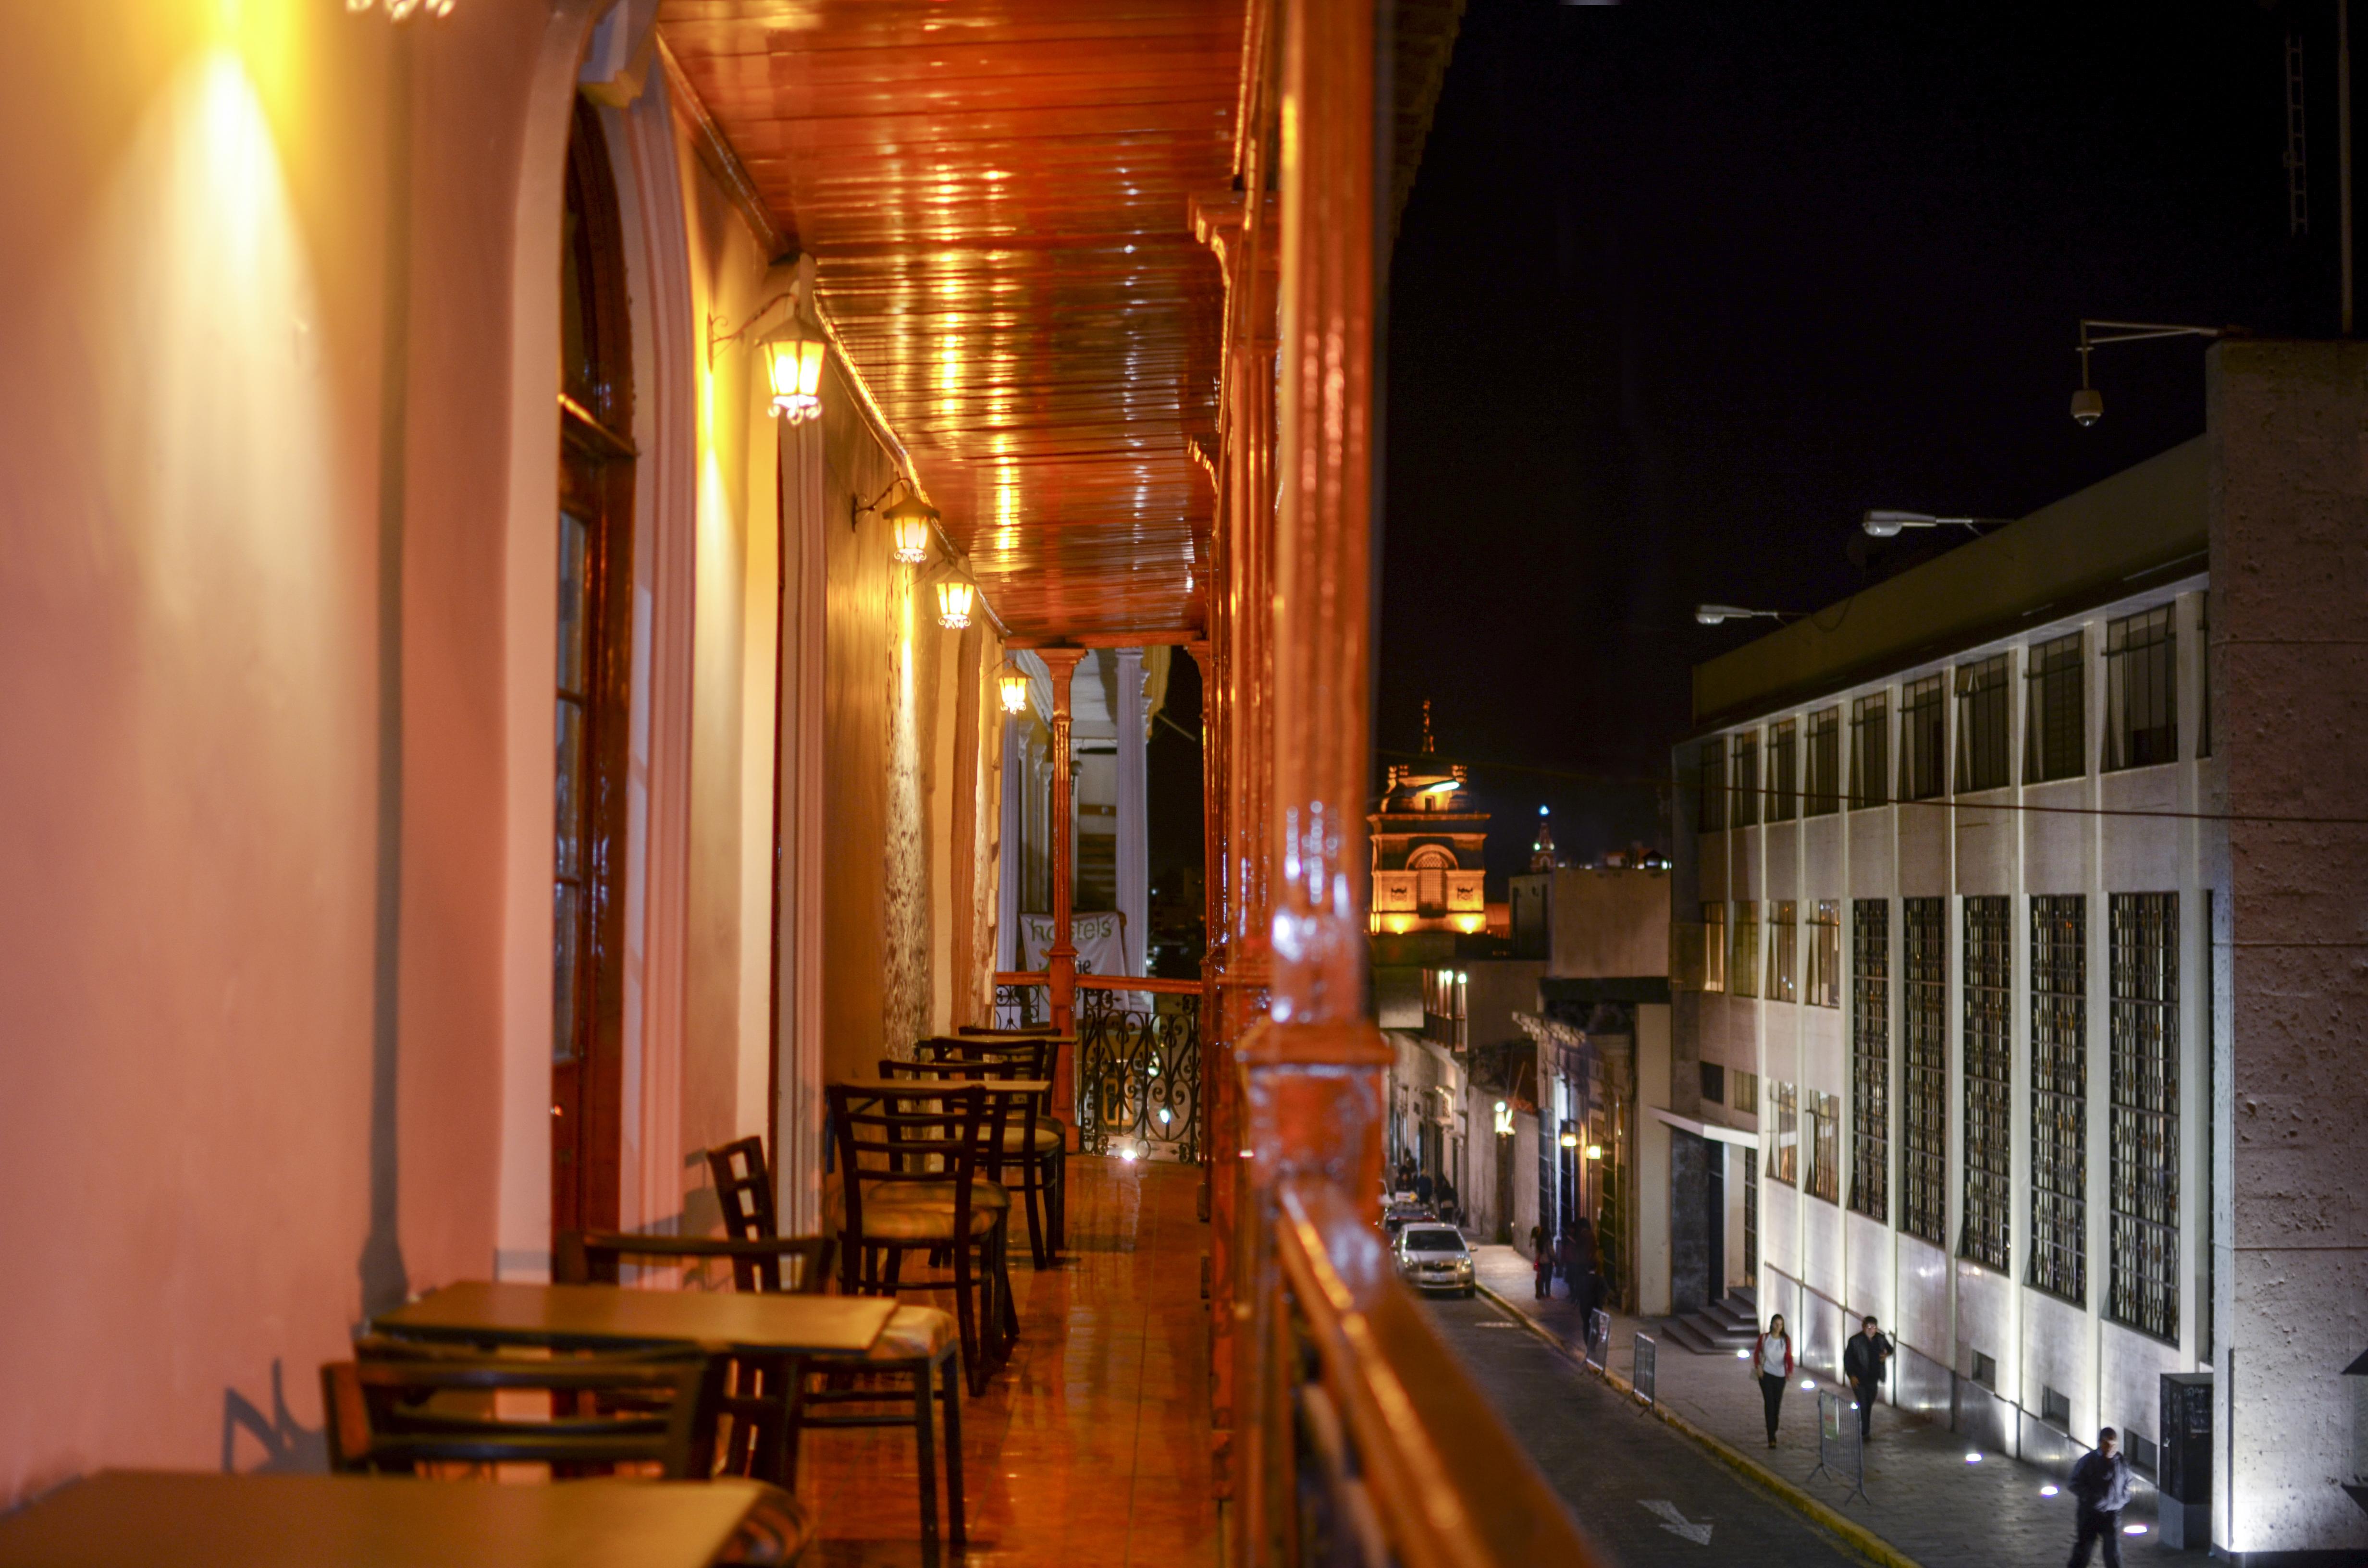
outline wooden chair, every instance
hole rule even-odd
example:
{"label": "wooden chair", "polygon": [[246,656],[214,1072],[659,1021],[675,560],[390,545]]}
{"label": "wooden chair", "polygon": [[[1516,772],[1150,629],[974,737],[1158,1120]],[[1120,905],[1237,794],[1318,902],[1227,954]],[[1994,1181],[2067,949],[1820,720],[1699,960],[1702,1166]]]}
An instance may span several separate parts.
{"label": "wooden chair", "polygon": [[[1004,1136],[1005,1150],[1019,1165],[1034,1267],[1042,1271],[1058,1259],[1065,1244],[1065,1129],[1054,1115],[1050,1088],[1032,1097],[1026,1115],[1008,1118]],[[1028,1079],[1051,1084],[1058,1047],[1050,1037],[963,1035],[926,1039],[915,1044],[915,1063],[976,1063],[986,1079]]]}
{"label": "wooden chair", "polygon": [[[940,1308],[900,1303],[879,1341],[861,1357],[808,1357],[794,1422],[798,1429],[911,1426],[916,1433],[924,1563],[933,1568],[939,1554],[932,1398],[942,1403],[946,1497],[951,1540],[958,1546],[967,1543],[959,1393],[962,1379],[957,1320]],[[773,1185],[761,1138],[751,1136],[708,1151],[707,1159],[727,1230],[736,1242],[757,1243],[773,1240],[776,1211]],[[794,1288],[814,1294],[827,1281],[829,1251],[803,1268]]]}
{"label": "wooden chair", "polygon": [[[879,1084],[828,1084],[825,1092],[837,1155],[837,1180],[825,1196],[825,1221],[839,1234],[842,1289],[848,1294],[896,1295],[907,1290],[952,1291],[960,1343],[973,1394],[984,1392],[988,1358],[1000,1355],[997,1330],[1017,1323],[1010,1310],[1004,1260],[1009,1206],[1008,1191],[982,1172],[982,1152],[998,1160],[1008,1096],[991,1094],[982,1085],[933,1082],[901,1087]],[[907,1253],[946,1258],[951,1276],[907,1282],[900,1272]]]}
{"label": "wooden chair", "polygon": [[[321,1371],[331,1469],[345,1473],[415,1473],[422,1464],[543,1463],[558,1477],[626,1464],[655,1465],[666,1479],[704,1479],[712,1474],[725,1369],[723,1358],[700,1356],[587,1356],[529,1359],[444,1352],[412,1356],[374,1344],[370,1358],[325,1364]],[[500,1414],[498,1395],[534,1391],[552,1395],[551,1417],[516,1418]]]}

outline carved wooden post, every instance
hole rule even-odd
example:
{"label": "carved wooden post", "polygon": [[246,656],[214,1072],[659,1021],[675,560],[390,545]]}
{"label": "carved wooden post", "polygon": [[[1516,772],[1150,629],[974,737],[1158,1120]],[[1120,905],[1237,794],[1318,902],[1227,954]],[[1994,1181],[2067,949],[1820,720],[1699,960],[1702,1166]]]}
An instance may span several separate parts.
{"label": "carved wooden post", "polygon": [[1258,677],[1271,703],[1271,789],[1267,846],[1275,855],[1269,1015],[1237,1046],[1249,1187],[1244,1207],[1247,1320],[1237,1324],[1240,1391],[1258,1411],[1237,1421],[1238,1485],[1249,1562],[1281,1559],[1293,1459],[1288,1444],[1288,1381],[1272,1236],[1275,1185],[1290,1175],[1321,1175],[1360,1204],[1378,1201],[1382,1173],[1383,1074],[1391,1057],[1365,1006],[1367,908],[1364,815],[1370,759],[1376,222],[1376,0],[1282,0],[1281,123],[1296,131],[1281,138],[1281,401],[1276,462],[1283,478],[1272,543],[1272,594],[1250,601],[1250,615],[1271,625],[1272,675]]}
{"label": "carved wooden post", "polygon": [[[1073,939],[1074,869],[1072,864],[1073,792],[1071,692],[1074,670],[1086,651],[1074,648],[1045,648],[1037,651],[1048,669],[1053,695],[1051,845],[1053,856],[1052,916],[1055,931],[1047,953],[1051,1010],[1056,1035],[1074,1035],[1076,950]],[[1064,1123],[1071,1148],[1076,1147],[1074,1045],[1061,1050],[1054,1074],[1053,1114]]]}

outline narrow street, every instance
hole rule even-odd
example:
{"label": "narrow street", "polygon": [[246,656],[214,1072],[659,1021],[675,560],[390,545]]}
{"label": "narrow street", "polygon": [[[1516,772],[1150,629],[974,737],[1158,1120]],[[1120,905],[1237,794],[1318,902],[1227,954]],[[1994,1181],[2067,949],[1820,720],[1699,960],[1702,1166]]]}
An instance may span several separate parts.
{"label": "narrow street", "polygon": [[1598,1542],[1626,1568],[1708,1568],[1710,1564],[1856,1565],[1863,1560],[1793,1512],[1753,1488],[1682,1437],[1571,1363],[1486,1297],[1472,1300],[1435,1299],[1429,1302],[1441,1333],[1525,1445],[1547,1479]]}

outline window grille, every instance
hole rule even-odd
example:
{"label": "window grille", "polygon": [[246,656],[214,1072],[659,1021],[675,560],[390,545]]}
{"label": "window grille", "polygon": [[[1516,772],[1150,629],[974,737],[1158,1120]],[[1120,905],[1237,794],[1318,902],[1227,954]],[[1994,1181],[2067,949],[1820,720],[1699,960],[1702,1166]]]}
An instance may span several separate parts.
{"label": "window grille", "polygon": [[1797,907],[1791,900],[1775,903],[1769,935],[1769,974],[1765,996],[1771,1001],[1797,1002],[1799,983]]}
{"label": "window grille", "polygon": [[1757,1287],[1759,1265],[1758,1199],[1759,1195],[1759,1150],[1748,1147],[1743,1150],[1744,1190],[1744,1273]]}
{"label": "window grille", "polygon": [[1732,994],[1752,997],[1759,995],[1758,974],[1759,953],[1758,906],[1753,901],[1736,903],[1731,962],[1728,971]]}
{"label": "window grille", "polygon": [[2080,776],[2084,771],[2085,687],[2082,634],[2076,632],[2032,647],[2026,657],[2024,782],[2037,783]]}
{"label": "window grille", "polygon": [[1839,707],[1814,711],[1807,716],[1804,812],[1807,815],[1829,814],[1839,810],[1841,784],[1839,733],[1840,722]]}
{"label": "window grille", "polygon": [[1792,821],[1797,813],[1797,742],[1795,722],[1787,721],[1770,727],[1767,757],[1766,815],[1769,822]]}
{"label": "window grille", "polygon": [[1726,960],[1726,939],[1725,904],[1722,902],[1704,902],[1701,907],[1704,931],[1703,952],[1704,965],[1702,989],[1708,992],[1723,992],[1725,988]]}
{"label": "window grille", "polygon": [[1890,1062],[1888,901],[1863,898],[1853,902],[1852,1029],[1852,1165],[1850,1208],[1881,1221],[1888,1221],[1888,1099]]}
{"label": "window grille", "polygon": [[2177,761],[2176,650],[2171,605],[2108,623],[2106,642],[2106,708],[2104,770],[2113,770]]}
{"label": "window grille", "polygon": [[2086,905],[2082,895],[2039,895],[2031,901],[2032,1250],[2029,1284],[2078,1304],[2085,1303],[2086,1175]]}
{"label": "window grille", "polygon": [[2111,971],[2110,1281],[2108,1316],[2133,1328],[2169,1341],[2178,1338],[2179,1117],[2178,906],[2175,892],[2111,895]]}
{"label": "window grille", "polygon": [[2199,650],[2198,684],[2199,722],[2197,754],[2201,758],[2212,756],[2212,687],[2208,612],[2208,594],[2199,594],[2196,598],[2196,633]]}
{"label": "window grille", "polygon": [[1759,736],[1757,731],[1746,731],[1732,737],[1732,781],[1730,824],[1736,826],[1756,825],[1759,821],[1760,789]]}
{"label": "window grille", "polygon": [[1957,715],[1957,763],[1955,787],[1962,793],[2004,787],[2010,782],[2008,661],[2004,653],[1961,667],[1954,672]]}
{"label": "window grille", "polygon": [[1903,899],[1903,963],[1902,1197],[1900,1228],[1936,1245],[1945,1245],[1946,1208],[1946,1107],[1947,1099],[1945,900],[1939,898]]}
{"label": "window grille", "polygon": [[1805,1189],[1810,1196],[1830,1202],[1839,1201],[1839,1142],[1840,1102],[1839,1096],[1812,1090],[1807,1094],[1809,1127],[1809,1173]]}
{"label": "window grille", "polygon": [[1773,1143],[1768,1167],[1770,1179],[1787,1185],[1797,1186],[1798,1127],[1798,1094],[1796,1085],[1788,1082],[1770,1081],[1770,1090],[1774,1108]]}
{"label": "window grille", "polygon": [[1854,809],[1884,805],[1889,800],[1888,711],[1887,694],[1880,693],[1854,700],[1851,722],[1851,748],[1852,761],[1851,804]]}
{"label": "window grille", "polygon": [[1756,1074],[1737,1069],[1729,1069],[1727,1076],[1730,1108],[1740,1114],[1757,1115],[1759,1108],[1759,1078]]}
{"label": "window grille", "polygon": [[1698,755],[1698,830],[1703,832],[1722,831],[1726,825],[1725,756],[1724,740],[1711,739],[1702,743]]}
{"label": "window grille", "polygon": [[1812,1006],[1833,1007],[1840,1006],[1839,949],[1840,924],[1839,901],[1817,901],[1812,907],[1808,960],[1807,999]]}
{"label": "window grille", "polygon": [[1902,800],[1926,800],[1941,796],[1946,790],[1946,726],[1941,676],[1936,675],[1907,684],[1902,688],[1899,794]]}
{"label": "window grille", "polygon": [[2009,1267],[2009,1236],[2011,1205],[2010,900],[2004,896],[1969,896],[1964,900],[1964,1008],[1963,1051],[1964,1096],[1964,1203],[1959,1255],[2002,1272]]}

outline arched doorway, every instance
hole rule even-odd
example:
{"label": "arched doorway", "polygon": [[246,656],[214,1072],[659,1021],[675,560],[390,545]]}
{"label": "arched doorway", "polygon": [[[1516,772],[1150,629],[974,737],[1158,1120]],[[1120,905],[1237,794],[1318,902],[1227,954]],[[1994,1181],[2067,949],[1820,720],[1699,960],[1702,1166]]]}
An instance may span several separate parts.
{"label": "arched doorway", "polygon": [[579,99],[574,112],[567,158],[562,255],[558,592],[554,824],[552,1204],[553,1229],[612,1228],[618,1223],[622,1109],[623,921],[630,743],[633,462],[632,341],[622,240],[609,151],[596,111]]}

